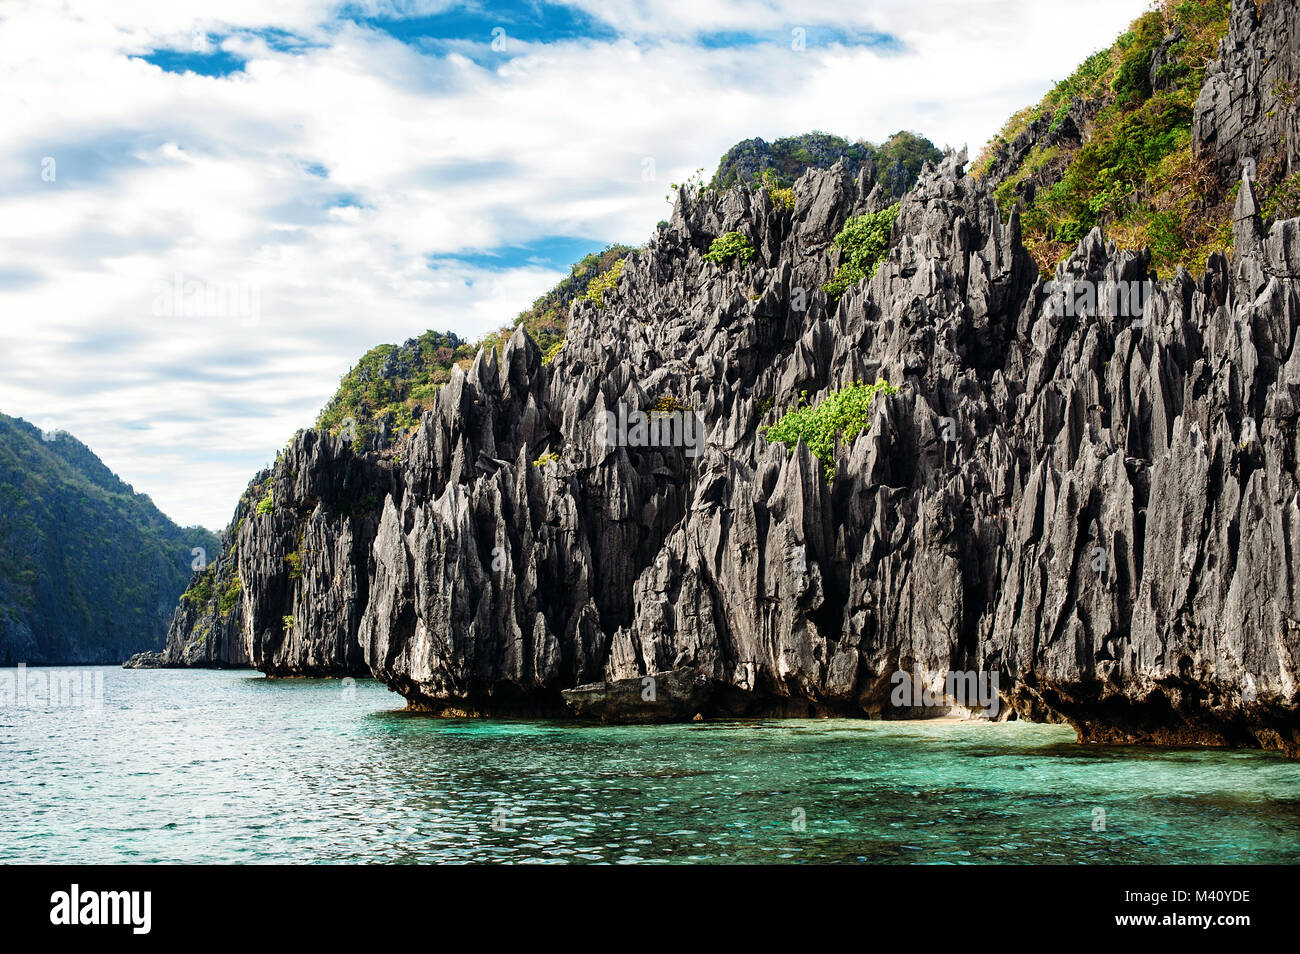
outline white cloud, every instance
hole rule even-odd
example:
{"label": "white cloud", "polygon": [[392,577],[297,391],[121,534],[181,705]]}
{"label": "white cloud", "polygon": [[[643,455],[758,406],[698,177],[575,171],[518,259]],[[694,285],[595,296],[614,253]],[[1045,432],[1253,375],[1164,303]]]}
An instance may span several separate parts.
{"label": "white cloud", "polygon": [[[639,243],[667,213],[667,183],[707,167],[734,141],[821,129],[878,140],[902,127],[972,149],[1145,9],[1145,0],[1101,0],[1082,19],[1068,3],[1012,0],[856,4],[815,18],[799,3],[583,3],[592,16],[624,31],[618,40],[512,41],[511,58],[492,56],[487,34],[420,50],[375,29],[332,19],[337,3],[246,0],[223,4],[219,23],[210,4],[143,2],[75,3],[57,15],[47,4],[8,3],[0,29],[0,82],[7,93],[0,161],[0,410],[72,432],[177,521],[222,526],[247,480],[329,398],[341,374],[369,347],[436,328],[472,338],[509,320],[562,274],[536,265],[495,271],[444,256],[562,236]],[[784,38],[792,24],[889,33],[902,40],[902,53],[811,40],[802,53],[781,42],[706,49],[699,33],[748,30]],[[183,278],[257,293],[259,315],[158,315],[158,285]],[[197,30],[249,62],[245,71],[221,79],[169,73],[134,57],[164,45],[185,50]],[[254,31],[282,29],[310,41],[302,53],[280,51]],[[657,180],[641,180],[645,157],[654,157]],[[41,179],[46,156],[56,160],[56,181]]]}

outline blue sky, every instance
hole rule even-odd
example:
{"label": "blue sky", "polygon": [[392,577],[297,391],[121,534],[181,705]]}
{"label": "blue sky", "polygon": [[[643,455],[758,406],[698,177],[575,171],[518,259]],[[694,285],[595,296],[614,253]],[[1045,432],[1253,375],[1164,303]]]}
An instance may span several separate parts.
{"label": "blue sky", "polygon": [[231,0],[225,3],[72,0],[65,6],[15,0],[0,19],[0,76],[6,96],[5,134],[0,150],[0,411],[74,434],[177,521],[222,527],[249,477],[317,413],[349,366],[367,349],[436,328],[475,338],[508,322],[586,253],[612,242],[640,245],[669,211],[667,189],[742,139],[822,130],[879,141],[902,127],[974,152],[1013,111],[1034,101],[1089,53],[1108,44],[1147,4],[1142,0],[1099,0],[1082,20],[1065,0],[923,0],[818,4],[780,0],[577,0],[569,3],[323,2],[316,0]]}

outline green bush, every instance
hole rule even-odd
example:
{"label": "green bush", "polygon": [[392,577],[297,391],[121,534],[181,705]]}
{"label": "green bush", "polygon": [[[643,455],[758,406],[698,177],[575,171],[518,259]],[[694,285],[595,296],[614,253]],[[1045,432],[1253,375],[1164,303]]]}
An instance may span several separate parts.
{"label": "green bush", "polygon": [[[1017,113],[976,162],[976,169],[991,169],[998,151],[1030,122],[1050,117],[1052,130],[1062,123],[1075,96],[1089,103],[1092,117],[1086,143],[1058,142],[1049,147],[1041,141],[1031,149],[1019,167],[1007,172],[994,195],[1004,217],[1023,201],[1025,181],[1032,177],[1037,185],[1032,203],[1021,209],[1024,241],[1045,276],[1096,225],[1122,248],[1151,248],[1153,265],[1163,268],[1184,265],[1196,272],[1214,250],[1231,247],[1231,200],[1191,153],[1191,128],[1194,109],[1208,62],[1212,61],[1229,24],[1230,0],[1174,0],[1140,16],[1112,46],[1089,57],[1069,78],[1057,84],[1037,106]],[[1153,89],[1150,77],[1153,54],[1167,37],[1174,37],[1158,75],[1160,90]]]}
{"label": "green bush", "polygon": [[796,202],[796,197],[793,188],[784,188],[776,187],[768,190],[768,194],[775,207],[782,207],[788,210],[794,210]]}
{"label": "green bush", "polygon": [[[813,454],[823,463],[827,480],[835,477],[834,454],[836,444],[840,439],[851,443],[869,424],[869,412],[872,401],[877,393],[894,394],[899,390],[882,379],[870,385],[855,384],[830,394],[816,406],[803,405],[785,414],[775,424],[759,429],[769,442],[781,443],[793,450],[801,439]],[[802,398],[806,402],[806,391]]]}
{"label": "green bush", "polygon": [[295,551],[287,555],[283,560],[290,566],[290,579],[300,579],[302,576],[302,560],[299,552]]}
{"label": "green bush", "polygon": [[318,417],[316,427],[335,435],[351,428],[353,449],[360,452],[368,441],[373,423],[391,413],[398,430],[410,430],[416,426],[423,411],[432,407],[435,392],[449,380],[453,366],[471,360],[477,349],[454,334],[428,331],[400,346],[385,344],[371,349],[341,379],[339,388]]}
{"label": "green bush", "polygon": [[600,308],[604,308],[604,292],[615,289],[622,274],[627,258],[620,258],[608,270],[591,281],[584,296],[587,300],[591,300]]}
{"label": "green bush", "polygon": [[657,399],[650,412],[651,416],[663,416],[683,413],[691,410],[691,406],[678,400],[675,396],[668,394]]}
{"label": "green bush", "polygon": [[1300,216],[1300,171],[1285,179],[1267,193],[1262,206],[1263,217],[1266,225],[1278,220]]}
{"label": "green bush", "polygon": [[566,343],[565,339],[561,339],[547,349],[542,358],[543,365],[550,365]]}
{"label": "green bush", "polygon": [[892,228],[899,212],[899,204],[895,205],[876,213],[869,213],[849,219],[834,241],[844,254],[844,260],[837,269],[834,278],[822,286],[824,290],[832,300],[838,299],[846,290],[865,278],[870,278],[888,251]]}
{"label": "green bush", "polygon": [[182,594],[182,599],[196,608],[200,608],[206,605],[211,599],[214,593],[215,571],[215,564],[210,564],[207,568]]}
{"label": "green bush", "polygon": [[272,490],[268,488],[265,495],[259,502],[256,508],[257,515],[269,515],[274,513],[274,502],[272,494]]}
{"label": "green bush", "polygon": [[228,615],[234,607],[242,591],[242,582],[239,576],[235,574],[219,597],[218,604],[219,613],[224,617]]}
{"label": "green bush", "polygon": [[796,198],[793,188],[782,186],[776,173],[771,169],[765,169],[755,176],[755,185],[763,189],[767,194],[775,207],[793,210],[796,203]]}
{"label": "green bush", "polygon": [[705,260],[720,266],[726,266],[733,258],[739,260],[740,264],[747,264],[755,257],[755,251],[748,237],[742,233],[733,231],[714,239],[711,244],[709,251],[702,256]]}
{"label": "green bush", "polygon": [[1163,18],[1159,12],[1151,11],[1135,22],[1129,32],[1123,35],[1115,45],[1120,57],[1120,61],[1111,84],[1111,88],[1121,104],[1139,103],[1151,96],[1150,69],[1154,51],[1164,37],[1165,30]]}

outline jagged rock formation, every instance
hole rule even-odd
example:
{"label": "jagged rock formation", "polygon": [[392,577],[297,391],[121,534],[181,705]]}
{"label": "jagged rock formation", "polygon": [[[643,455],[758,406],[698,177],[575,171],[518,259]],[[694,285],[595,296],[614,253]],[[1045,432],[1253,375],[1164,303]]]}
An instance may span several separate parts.
{"label": "jagged rock formation", "polygon": [[[891,199],[865,173],[815,169],[797,181],[794,209],[775,204],[763,189],[681,193],[671,222],[628,260],[616,290],[572,307],[566,344],[549,366],[524,331],[455,372],[409,438],[359,455],[341,440],[304,432],[271,471],[274,513],[251,514],[236,534],[246,647],[268,673],[371,671],[419,708],[446,714],[515,713],[647,718],[649,706],[674,718],[731,714],[900,714],[889,698],[894,673],[997,671],[1007,713],[1072,722],[1083,740],[1256,745],[1300,754],[1297,665],[1300,648],[1300,488],[1296,473],[1300,371],[1300,219],[1261,229],[1249,180],[1239,189],[1235,258],[1214,255],[1203,275],[1153,276],[1147,253],[1120,251],[1095,228],[1046,281],[1021,243],[1018,215],[1003,223],[991,195],[997,177],[965,177],[965,155],[949,155],[902,198],[889,255],[873,276],[832,303],[820,289],[840,260],[832,240],[850,215],[882,209]],[[807,449],[768,444],[759,430],[807,394],[813,404],[843,385],[880,378],[900,388],[873,403],[871,427],[835,453],[833,481]],[[605,411],[651,409],[666,398],[700,415],[704,447],[611,445]],[[749,265],[719,267],[701,258],[716,236],[743,232],[756,252]],[[1104,290],[1154,283],[1137,310]],[[1062,287],[1096,292],[1064,306]]]}
{"label": "jagged rock formation", "polygon": [[378,524],[379,503],[397,490],[389,462],[357,453],[343,440],[307,430],[297,435],[271,473],[268,494],[274,505],[271,513],[254,512],[236,532],[235,545],[244,595],[242,606],[245,641],[250,657],[267,674],[325,676],[367,673],[356,635],[370,592],[370,549]]}
{"label": "jagged rock formation", "polygon": [[1228,34],[1222,42],[1219,59],[1210,64],[1195,107],[1193,137],[1198,152],[1212,162],[1223,182],[1240,175],[1243,160],[1254,160],[1257,175],[1270,182],[1300,170],[1300,33],[1293,27],[1297,12],[1295,3],[1278,1],[1260,4],[1237,2],[1232,5]]}
{"label": "jagged rock formation", "polygon": [[135,653],[160,648],[172,608],[186,581],[195,551],[216,552],[216,537],[201,527],[180,528],[157,509],[149,498],[121,481],[89,448],[65,432],[45,433],[23,420],[0,414],[0,666],[26,665],[115,664]]}
{"label": "jagged rock formation", "polygon": [[[257,475],[242,496],[233,519],[223,534],[221,557],[204,572],[196,575],[174,615],[162,659],[141,658],[134,666],[238,668],[253,664],[272,676],[337,676],[369,674],[355,636],[369,595],[368,552],[377,527],[379,502],[393,489],[392,450],[370,454],[355,453],[348,435],[333,436],[308,429],[297,435],[272,468]],[[388,435],[382,427],[370,446],[381,446]]]}

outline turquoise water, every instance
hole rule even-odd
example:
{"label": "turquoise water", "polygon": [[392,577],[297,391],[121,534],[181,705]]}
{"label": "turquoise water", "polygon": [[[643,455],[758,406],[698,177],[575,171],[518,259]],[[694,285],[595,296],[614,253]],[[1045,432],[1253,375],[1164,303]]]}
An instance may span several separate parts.
{"label": "turquoise water", "polygon": [[440,721],[401,712],[402,699],[372,681],[271,680],[244,672],[128,671],[104,668],[102,709],[18,708],[0,699],[0,862],[411,862],[466,861],[1014,863],[1300,862],[1300,765],[1268,753],[1080,747],[1066,727],[1022,724],[910,723],[831,720],[739,722],[656,727],[599,727],[540,722]]}

